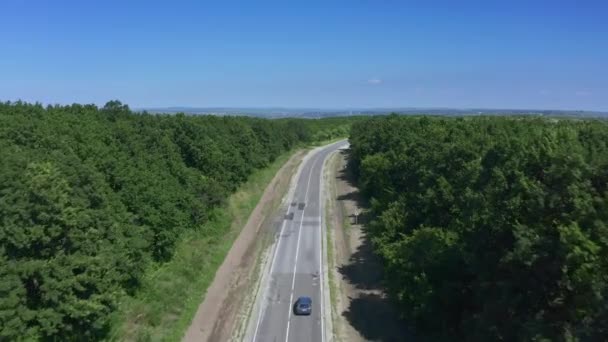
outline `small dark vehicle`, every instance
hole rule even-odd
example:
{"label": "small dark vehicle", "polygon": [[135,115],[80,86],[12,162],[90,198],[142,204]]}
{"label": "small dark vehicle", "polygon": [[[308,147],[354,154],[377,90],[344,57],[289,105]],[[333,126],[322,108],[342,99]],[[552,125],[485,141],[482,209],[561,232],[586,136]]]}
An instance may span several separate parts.
{"label": "small dark vehicle", "polygon": [[296,315],[310,315],[312,310],[312,299],[309,297],[299,297],[296,301],[293,308],[295,316]]}

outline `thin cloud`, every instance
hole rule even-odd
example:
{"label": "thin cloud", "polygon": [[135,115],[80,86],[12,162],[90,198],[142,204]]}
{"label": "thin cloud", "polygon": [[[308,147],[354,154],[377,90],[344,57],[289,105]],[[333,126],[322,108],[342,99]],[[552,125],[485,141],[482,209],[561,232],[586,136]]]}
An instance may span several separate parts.
{"label": "thin cloud", "polygon": [[382,83],[382,80],[380,79],[374,78],[367,80],[367,83],[373,85],[377,85]]}
{"label": "thin cloud", "polygon": [[591,94],[591,92],[582,90],[578,91],[576,91],[575,94],[577,96],[583,97],[588,96],[592,95]]}

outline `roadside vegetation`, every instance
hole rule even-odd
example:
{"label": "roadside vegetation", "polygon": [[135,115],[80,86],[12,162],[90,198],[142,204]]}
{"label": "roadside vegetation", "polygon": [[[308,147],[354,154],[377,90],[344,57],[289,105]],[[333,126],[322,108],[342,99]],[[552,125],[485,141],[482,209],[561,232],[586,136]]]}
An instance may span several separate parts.
{"label": "roadside vegetation", "polygon": [[[171,115],[153,115],[132,112],[117,100],[101,108],[92,105],[48,106],[18,102],[0,104],[0,340],[97,340],[109,338],[123,324],[161,326],[167,318],[179,321],[195,299],[175,294],[183,293],[179,282],[197,278],[197,289],[203,290],[213,277],[232,240],[224,238],[230,231],[230,221],[250,208],[255,196],[239,203],[226,200],[258,171],[277,166],[289,151],[302,144],[309,144],[315,139],[331,139],[341,132],[339,126],[348,124],[347,118],[336,121],[295,119],[269,120],[256,118]],[[153,329],[126,329],[129,338],[146,340]],[[138,317],[111,317],[137,311]],[[203,263],[198,269],[187,267],[194,263]],[[260,182],[269,177],[259,176]],[[196,246],[188,245],[196,239]]]}
{"label": "roadside vegetation", "polygon": [[234,193],[229,196],[225,206],[215,211],[214,218],[198,229],[193,229],[184,234],[176,246],[176,250],[171,260],[146,274],[136,295],[132,297],[127,297],[113,316],[113,329],[108,340],[125,341],[123,340],[180,341],[189,325],[208,287],[214,279],[215,272],[222,263],[249,216],[258,203],[267,185],[290,156],[292,151],[286,151],[266,168],[255,170],[246,182]]}
{"label": "roadside vegetation", "polygon": [[605,121],[554,121],[524,117],[461,118],[405,117],[392,115],[367,119],[353,124],[350,140],[352,152],[351,166],[358,176],[358,182],[372,206],[372,221],[369,227],[375,251],[383,258],[387,288],[403,316],[419,334],[433,340],[500,341],[599,341],[608,336],[608,126]]}

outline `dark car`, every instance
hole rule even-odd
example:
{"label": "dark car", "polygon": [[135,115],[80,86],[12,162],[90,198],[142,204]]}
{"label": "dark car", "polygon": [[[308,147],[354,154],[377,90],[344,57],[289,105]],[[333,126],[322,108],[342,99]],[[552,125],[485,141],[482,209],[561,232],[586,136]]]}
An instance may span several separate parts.
{"label": "dark car", "polygon": [[294,304],[294,314],[297,315],[310,315],[312,310],[312,299],[309,297],[299,297]]}

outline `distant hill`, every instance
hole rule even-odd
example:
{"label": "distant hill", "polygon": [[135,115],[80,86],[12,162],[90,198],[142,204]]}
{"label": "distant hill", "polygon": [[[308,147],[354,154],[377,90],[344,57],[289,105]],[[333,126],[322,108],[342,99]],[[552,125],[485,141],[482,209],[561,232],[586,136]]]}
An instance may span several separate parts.
{"label": "distant hill", "polygon": [[163,108],[136,108],[135,111],[145,111],[151,113],[164,113],[169,114],[182,113],[192,115],[215,115],[222,116],[226,115],[237,116],[251,116],[271,118],[283,118],[288,117],[313,118],[360,115],[383,115],[391,113],[396,113],[406,115],[419,115],[423,114],[430,115],[464,116],[477,115],[525,115],[575,117],[595,117],[608,118],[608,112],[590,111],[560,110],[516,109],[502,109],[472,108],[468,109],[448,108],[367,108],[345,109],[301,108],[294,108],[272,107],[265,108],[209,107],[165,107]]}

